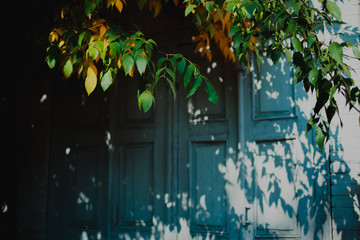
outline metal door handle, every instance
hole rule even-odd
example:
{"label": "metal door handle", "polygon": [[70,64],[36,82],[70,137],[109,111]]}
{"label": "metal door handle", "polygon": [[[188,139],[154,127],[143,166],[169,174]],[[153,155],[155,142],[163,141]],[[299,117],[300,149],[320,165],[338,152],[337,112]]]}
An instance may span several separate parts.
{"label": "metal door handle", "polygon": [[248,218],[248,212],[250,209],[249,205],[248,207],[247,205],[245,208],[245,219],[242,223],[243,226],[246,226],[251,224]]}

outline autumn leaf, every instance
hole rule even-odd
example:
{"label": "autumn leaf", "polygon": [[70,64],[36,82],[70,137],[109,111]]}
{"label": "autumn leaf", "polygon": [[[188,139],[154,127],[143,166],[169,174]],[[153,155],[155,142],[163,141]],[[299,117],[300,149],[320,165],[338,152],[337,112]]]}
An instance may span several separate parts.
{"label": "autumn leaf", "polygon": [[148,0],[148,2],[150,10],[154,12],[154,15],[152,16],[156,17],[160,12],[162,8],[162,6],[160,2],[161,1],[153,0]]}
{"label": "autumn leaf", "polygon": [[123,9],[123,2],[122,4],[121,0],[117,0],[115,3],[116,8],[118,9],[119,13],[121,13]]}
{"label": "autumn leaf", "polygon": [[97,83],[97,70],[94,64],[92,64],[88,67],[87,71],[87,75],[85,81],[85,88],[87,92],[88,96],[89,95],[93,92],[96,87]]}

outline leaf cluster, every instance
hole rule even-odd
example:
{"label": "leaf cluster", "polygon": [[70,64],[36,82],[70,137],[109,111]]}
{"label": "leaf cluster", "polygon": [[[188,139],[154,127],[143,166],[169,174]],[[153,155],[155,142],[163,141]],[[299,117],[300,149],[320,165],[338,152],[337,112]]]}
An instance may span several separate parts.
{"label": "leaf cluster", "polygon": [[[99,83],[105,92],[116,79],[125,76],[136,78],[139,82],[137,95],[138,99],[139,109],[147,112],[151,107],[155,101],[154,90],[160,80],[165,80],[170,87],[175,99],[176,93],[176,78],[183,76],[185,89],[189,85],[187,97],[192,96],[204,82],[206,85],[205,89],[211,102],[217,103],[218,99],[217,94],[211,83],[207,80],[205,76],[201,75],[198,67],[189,60],[180,54],[168,54],[157,51],[165,56],[154,60],[152,56],[153,51],[158,48],[156,42],[152,39],[146,39],[141,31],[126,32],[119,27],[110,26],[105,19],[91,17],[101,7],[102,1],[85,0],[84,5],[84,13],[88,18],[82,21],[70,21],[72,24],[61,24],[52,31],[49,35],[49,39],[50,45],[47,49],[47,55],[46,60],[49,67],[54,68],[57,62],[66,80],[74,75],[78,78],[84,79],[84,84],[87,94],[90,95]],[[108,0],[106,4],[106,8],[111,8],[116,7],[119,13],[122,13],[123,6],[127,3],[123,0]],[[157,11],[155,2],[150,1],[149,7]],[[143,7],[144,2],[138,1],[139,8]]]}
{"label": "leaf cluster", "polygon": [[[327,42],[319,37],[319,33],[332,26],[344,24],[340,9],[333,0],[318,0],[322,8],[315,8],[309,0],[185,0],[182,4],[174,0],[174,5],[184,9],[184,17],[192,17],[199,33],[194,39],[197,51],[211,62],[213,53],[212,45],[216,45],[225,58],[233,62],[237,61],[250,69],[252,64],[257,64],[260,69],[264,56],[270,58],[275,65],[282,56],[293,64],[295,84],[302,83],[305,91],[315,93],[317,100],[307,126],[307,132],[315,127],[315,139],[321,150],[329,137],[329,127],[335,114],[340,114],[334,93],[340,93],[345,97],[350,109],[358,110],[360,103],[360,89],[354,82],[351,68],[343,61],[348,57],[360,60],[359,42],[354,44],[348,41],[338,42],[331,39]],[[145,38],[140,31],[129,32],[124,30],[119,26],[110,26],[106,20],[98,17],[98,13],[114,10],[120,15],[126,5],[126,0],[83,0],[78,7],[64,8],[61,13],[61,22],[49,35],[50,46],[48,47],[46,61],[51,69],[58,63],[65,77],[69,78],[74,75],[84,80],[85,89],[90,94],[99,82],[104,92],[121,74],[139,79],[138,100],[140,110],[148,111],[154,102],[153,91],[160,80],[165,80],[176,97],[176,80],[181,76],[188,97],[192,96],[203,83],[209,100],[214,103],[218,102],[217,94],[211,83],[200,72],[196,65],[180,54],[166,54],[158,50],[154,40]],[[156,17],[161,12],[163,0],[136,0],[140,10],[147,5]],[[154,61],[151,55],[155,49],[164,56]],[[352,48],[353,56],[344,55],[344,48]]]}
{"label": "leaf cluster", "polygon": [[[233,53],[234,60],[244,64],[249,70],[254,59],[260,69],[264,55],[272,60],[275,65],[283,55],[288,62],[292,62],[295,69],[295,84],[302,82],[306,92],[310,91],[315,93],[317,100],[307,126],[307,132],[315,127],[315,139],[321,150],[329,137],[329,126],[335,114],[339,114],[339,109],[334,94],[338,92],[345,96],[350,109],[354,108],[360,113],[356,106],[360,106],[360,88],[354,84],[350,68],[344,63],[344,47],[352,48],[354,56],[349,56],[360,61],[359,41],[355,45],[348,41],[342,42],[337,42],[331,39],[329,43],[319,39],[318,35],[326,28],[330,28],[334,25],[344,24],[341,19],[341,10],[334,1],[320,1],[321,9],[315,8],[309,0],[292,0],[284,1],[262,0],[230,0],[220,1],[188,0],[185,14],[193,13],[199,27],[199,36],[207,35],[211,40],[213,35],[211,26],[221,22],[229,29],[227,38],[231,40],[231,44],[227,44]],[[218,46],[226,58],[228,55],[221,46]],[[215,12],[221,17],[217,19],[213,16]],[[225,14],[230,14],[231,18],[224,18]],[[224,44],[219,41],[219,45]]]}

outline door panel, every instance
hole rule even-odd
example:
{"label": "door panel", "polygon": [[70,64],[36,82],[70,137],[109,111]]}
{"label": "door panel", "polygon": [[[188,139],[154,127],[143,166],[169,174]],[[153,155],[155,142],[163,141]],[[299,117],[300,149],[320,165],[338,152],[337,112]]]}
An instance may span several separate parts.
{"label": "door panel", "polygon": [[154,157],[153,144],[146,143],[148,144],[135,144],[124,146],[124,157],[122,169],[124,170],[122,182],[124,192],[123,194],[125,198],[124,205],[121,209],[123,222],[127,225],[131,225],[136,226],[136,225],[151,226],[152,222],[153,194],[152,190],[153,188],[153,178],[154,174],[153,169]]}
{"label": "door panel", "polygon": [[[81,225],[85,224],[88,226],[96,226],[96,221],[98,213],[97,208],[98,204],[97,187],[98,172],[99,156],[97,149],[87,148],[76,148],[71,151],[75,151],[75,154],[72,154],[73,157],[70,161],[68,175],[69,181],[72,185],[68,194],[69,200],[69,225]],[[86,169],[82,167],[86,165]]]}
{"label": "door panel", "polygon": [[272,60],[264,58],[261,66],[261,70],[256,69],[251,73],[252,83],[252,90],[253,112],[254,119],[258,120],[263,119],[294,117],[295,113],[294,94],[294,88],[292,74],[290,70],[290,64],[284,59],[280,59],[276,65],[273,65]]}
{"label": "door panel", "polygon": [[219,171],[219,167],[225,163],[226,147],[226,142],[193,142],[191,145],[191,150],[190,169],[191,173],[190,180],[190,186],[191,192],[190,197],[192,201],[191,215],[192,229],[212,231],[226,231],[227,227],[227,212],[223,209],[227,209],[225,185],[225,180],[223,174]]}
{"label": "door panel", "polygon": [[163,225],[167,223],[166,214],[166,204],[165,202],[168,184],[165,170],[167,165],[165,158],[170,150],[165,140],[167,135],[168,130],[165,122],[167,109],[165,108],[164,99],[167,95],[167,91],[161,87],[155,95],[157,104],[147,113],[141,112],[138,108],[136,93],[137,89],[136,81],[132,79],[125,79],[124,85],[121,89],[117,89],[116,96],[114,99],[112,112],[113,116],[113,134],[114,150],[112,153],[112,168],[110,168],[111,184],[110,198],[112,203],[111,210],[111,235],[113,239],[138,239],[141,237],[145,239],[162,236],[164,229],[158,229],[159,224]]}
{"label": "door panel", "polygon": [[255,161],[255,168],[257,175],[256,202],[256,218],[255,223],[256,233],[256,237],[277,237],[281,236],[285,237],[294,237],[299,236],[298,225],[298,202],[296,194],[296,164],[294,164],[292,151],[291,140],[289,141],[279,141],[264,143],[258,143],[259,147],[259,155]]}
{"label": "door panel", "polygon": [[48,214],[48,234],[47,239],[63,239],[100,238],[106,236],[107,218],[106,196],[107,190],[107,177],[108,159],[103,130],[106,126],[105,115],[106,104],[96,91],[91,96],[87,97],[82,85],[77,81],[69,81],[66,85],[55,87],[54,96],[51,144],[51,155],[49,179]]}
{"label": "door panel", "polygon": [[237,135],[236,127],[237,109],[235,104],[236,100],[236,82],[232,71],[221,61],[215,60],[213,64],[200,61],[198,63],[202,72],[209,72],[208,79],[215,85],[219,98],[219,104],[215,105],[209,102],[205,91],[201,88],[190,99],[185,99],[185,90],[180,86],[178,106],[178,152],[178,193],[182,196],[189,196],[189,207],[178,206],[178,218],[186,220],[191,239],[238,239],[239,228],[234,225],[240,223],[234,214],[234,210],[230,204],[226,165],[228,161],[233,162],[235,166],[237,161],[236,150]]}
{"label": "door panel", "polygon": [[240,125],[245,126],[240,132],[241,143],[246,148],[242,150],[246,176],[242,176],[244,181],[248,181],[250,186],[246,189],[248,212],[249,223],[243,229],[244,236],[248,238],[263,238],[267,239],[278,238],[300,238],[300,225],[298,211],[299,201],[297,193],[299,184],[298,175],[298,165],[300,161],[296,153],[299,149],[299,134],[297,128],[298,120],[295,109],[295,94],[291,69],[285,59],[281,59],[277,65],[273,65],[271,60],[264,59],[264,63],[260,70],[256,68],[249,74],[244,73],[240,74],[240,105],[243,109],[240,118]]}

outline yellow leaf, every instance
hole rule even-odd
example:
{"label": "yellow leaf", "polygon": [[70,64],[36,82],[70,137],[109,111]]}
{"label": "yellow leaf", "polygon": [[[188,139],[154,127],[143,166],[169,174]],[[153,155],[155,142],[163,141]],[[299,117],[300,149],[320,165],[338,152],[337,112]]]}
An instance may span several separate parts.
{"label": "yellow leaf", "polygon": [[106,33],[107,29],[103,24],[101,27],[100,25],[99,32],[99,38],[100,38]]}
{"label": "yellow leaf", "polygon": [[119,12],[121,13],[123,8],[123,2],[122,4],[121,0],[117,0],[115,3],[115,5]]}
{"label": "yellow leaf", "polygon": [[116,0],[108,0],[107,3],[107,7],[108,9],[111,5],[111,7],[114,6]]}
{"label": "yellow leaf", "polygon": [[88,96],[89,95],[93,92],[96,87],[97,83],[97,71],[95,66],[94,65],[90,65],[87,70],[87,76],[85,80],[85,88],[87,92]]}
{"label": "yellow leaf", "polygon": [[51,43],[55,41],[56,40],[58,40],[58,35],[55,30],[53,31],[49,34],[49,42]]}
{"label": "yellow leaf", "polygon": [[60,49],[65,43],[62,39],[61,41],[60,41],[58,46],[59,46]]}

